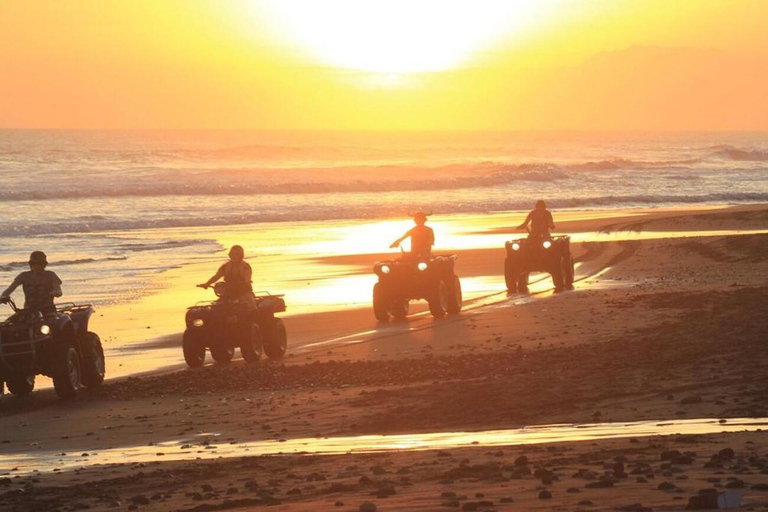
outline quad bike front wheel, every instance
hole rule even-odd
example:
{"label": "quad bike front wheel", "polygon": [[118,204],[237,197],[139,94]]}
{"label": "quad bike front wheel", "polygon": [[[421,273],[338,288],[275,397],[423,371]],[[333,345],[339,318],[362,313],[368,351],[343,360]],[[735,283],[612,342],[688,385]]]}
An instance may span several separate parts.
{"label": "quad bike front wheel", "polygon": [[506,288],[509,293],[517,293],[518,289],[517,277],[514,271],[514,266],[507,257],[504,264],[504,273]]}
{"label": "quad bike front wheel", "polygon": [[454,276],[452,283],[448,290],[447,311],[448,314],[456,314],[461,311],[463,303],[461,284],[460,280],[458,276]]}
{"label": "quad bike front wheel", "polygon": [[384,289],[381,283],[375,283],[373,290],[373,307],[375,318],[380,322],[385,322],[389,321],[391,314],[391,302],[387,297]]}
{"label": "quad bike front wheel", "polygon": [[82,384],[86,387],[94,387],[99,385],[103,382],[105,375],[105,358],[103,348],[99,336],[95,333],[91,332],[87,332],[82,345],[82,356],[81,360],[82,376]]}
{"label": "quad bike front wheel", "polygon": [[206,351],[205,345],[201,343],[198,337],[188,330],[184,332],[182,344],[184,358],[189,367],[194,368],[202,367],[205,361]]}
{"label": "quad bike front wheel", "polygon": [[574,282],[575,266],[573,258],[569,253],[564,259],[564,267],[563,271],[564,279],[564,286],[566,290],[574,290]]}
{"label": "quad bike front wheel", "polygon": [[409,300],[393,300],[391,304],[391,313],[394,318],[399,319],[403,319],[408,315],[409,311]]}
{"label": "quad bike front wheel", "polygon": [[78,394],[81,384],[81,374],[80,359],[76,350],[72,345],[63,345],[57,352],[57,368],[53,378],[54,388],[58,396],[62,399],[67,399],[72,398]]}
{"label": "quad bike front wheel", "polygon": [[429,310],[433,317],[439,318],[444,316],[448,307],[449,295],[448,287],[445,282],[441,279],[437,284],[431,298],[428,300]]}
{"label": "quad bike front wheel", "polygon": [[270,359],[280,359],[285,355],[287,348],[287,333],[283,319],[275,318],[269,327],[268,334],[264,347],[264,351]]}
{"label": "quad bike front wheel", "polygon": [[263,342],[261,330],[258,325],[254,323],[248,329],[240,346],[240,351],[244,360],[248,362],[258,362],[262,354],[262,348]]}
{"label": "quad bike front wheel", "polygon": [[34,390],[35,382],[35,375],[13,374],[7,376],[6,381],[9,392],[14,395],[19,396],[26,396]]}
{"label": "quad bike front wheel", "polygon": [[551,269],[550,273],[553,283],[555,292],[558,293],[564,291],[564,258],[560,257]]}
{"label": "quad bike front wheel", "polygon": [[212,358],[218,363],[223,364],[229,363],[234,356],[235,351],[234,347],[229,345],[218,343],[211,346],[210,350]]}

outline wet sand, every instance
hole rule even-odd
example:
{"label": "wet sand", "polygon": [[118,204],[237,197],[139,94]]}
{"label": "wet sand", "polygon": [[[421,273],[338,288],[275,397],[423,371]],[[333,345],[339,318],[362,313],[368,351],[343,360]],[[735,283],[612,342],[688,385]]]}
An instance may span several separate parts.
{"label": "wet sand", "polygon": [[[570,232],[667,232],[669,238],[629,238],[577,243],[577,291],[553,295],[546,280],[531,298],[500,293],[502,248],[484,248],[472,233],[460,248],[461,275],[487,278],[489,284],[459,316],[437,320],[419,314],[403,323],[376,325],[367,306],[290,316],[291,354],[284,362],[221,365],[113,381],[66,404],[44,389],[23,400],[5,396],[0,404],[0,453],[14,460],[39,453],[62,452],[65,460],[82,460],[82,471],[55,471],[41,465],[37,473],[15,479],[10,467],[0,489],[0,510],[62,510],[80,503],[94,510],[130,507],[151,510],[216,510],[274,505],[276,510],[325,510],[342,501],[337,510],[358,510],[362,501],[374,501],[380,510],[524,510],[561,508],[565,510],[612,510],[637,504],[656,510],[682,510],[690,496],[709,486],[721,490],[738,480],[745,503],[759,510],[768,506],[765,443],[763,432],[553,444],[545,447],[461,448],[422,452],[312,457],[236,457],[220,461],[161,462],[98,467],[100,450],[178,442],[203,451],[216,444],[337,436],[493,430],[540,424],[767,416],[768,323],[763,314],[768,297],[768,234],[680,238],[675,232],[768,229],[768,207],[738,207],[711,211],[679,210],[623,213],[562,222]],[[316,264],[356,276],[369,271],[373,255],[327,255],[316,258]],[[558,479],[516,473],[515,459],[524,452],[530,459],[527,468],[554,471]],[[500,217],[484,228],[503,239],[515,216]],[[729,445],[737,452],[718,467],[706,467],[712,454]],[[696,452],[691,462],[662,460],[662,451]],[[581,469],[594,472],[594,479],[576,475]],[[629,477],[615,476],[619,461]],[[586,487],[610,477],[612,485]],[[658,490],[661,482],[671,482],[670,490]],[[538,499],[545,487],[553,497]]]}

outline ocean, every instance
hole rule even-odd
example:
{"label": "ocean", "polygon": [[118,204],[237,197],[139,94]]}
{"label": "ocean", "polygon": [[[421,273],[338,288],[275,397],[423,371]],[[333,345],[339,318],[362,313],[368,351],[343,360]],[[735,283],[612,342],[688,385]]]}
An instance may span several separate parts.
{"label": "ocean", "polygon": [[105,304],[129,301],[151,293],[159,273],[192,262],[220,260],[221,245],[209,237],[175,236],[177,228],[249,225],[339,220],[405,218],[409,212],[422,208],[435,214],[468,214],[529,209],[537,199],[545,199],[551,209],[594,209],[768,202],[768,133],[649,134],[458,132],[310,132],[220,131],[78,131],[0,130],[0,282],[7,283],[25,267],[29,251],[41,249],[47,252],[55,270],[66,273],[67,298]]}

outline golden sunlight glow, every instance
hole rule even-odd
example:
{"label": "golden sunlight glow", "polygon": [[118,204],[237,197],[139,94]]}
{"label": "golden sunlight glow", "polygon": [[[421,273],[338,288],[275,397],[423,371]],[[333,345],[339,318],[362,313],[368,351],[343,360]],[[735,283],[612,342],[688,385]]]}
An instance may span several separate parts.
{"label": "golden sunlight glow", "polygon": [[326,65],[354,70],[382,73],[424,72],[448,70],[466,62],[473,53],[486,49],[503,34],[507,38],[533,28],[536,18],[555,4],[554,0],[525,1],[513,0],[476,0],[472,1],[418,0],[361,1],[357,0],[255,0],[260,7],[266,7],[274,13],[286,35],[304,46],[309,52]]}

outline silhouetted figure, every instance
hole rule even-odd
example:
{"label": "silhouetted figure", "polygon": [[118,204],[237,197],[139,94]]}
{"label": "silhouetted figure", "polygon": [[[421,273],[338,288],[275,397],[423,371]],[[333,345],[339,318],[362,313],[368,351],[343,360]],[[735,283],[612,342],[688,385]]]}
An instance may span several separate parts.
{"label": "silhouetted figure", "polygon": [[255,307],[255,300],[252,289],[252,268],[244,259],[244,249],[239,245],[234,245],[229,252],[229,261],[223,264],[214,276],[204,283],[197,285],[198,287],[207,288],[218,281],[223,278],[226,285],[224,297],[227,299],[244,301],[250,303]]}
{"label": "silhouetted figure", "polygon": [[39,312],[43,314],[55,313],[54,297],[62,297],[61,280],[53,271],[45,270],[48,263],[46,254],[41,251],[35,251],[30,254],[29,265],[31,270],[20,273],[6,290],[0,296],[0,301],[5,302],[18,286],[22,286],[25,297],[24,311]]}
{"label": "silhouetted figure", "polygon": [[535,209],[530,212],[523,223],[516,228],[520,230],[525,229],[530,225],[529,238],[547,239],[550,238],[550,229],[555,229],[552,213],[546,209],[546,203],[542,200],[538,200],[535,205]]}
{"label": "silhouetted figure", "polygon": [[435,242],[434,232],[431,228],[425,225],[428,215],[422,212],[418,212],[413,215],[413,219],[416,225],[393,243],[390,247],[395,249],[407,238],[411,237],[411,245],[410,256],[417,258],[431,258],[431,249]]}

